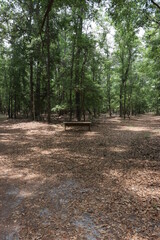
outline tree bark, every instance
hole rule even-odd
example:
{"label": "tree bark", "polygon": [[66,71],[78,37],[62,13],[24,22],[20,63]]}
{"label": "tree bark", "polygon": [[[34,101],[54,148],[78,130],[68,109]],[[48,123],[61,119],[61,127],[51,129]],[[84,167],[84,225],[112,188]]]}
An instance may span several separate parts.
{"label": "tree bark", "polygon": [[69,96],[70,100],[69,99],[70,103],[70,122],[72,119],[73,109],[71,108],[73,108],[72,104],[73,106],[72,97],[72,89],[73,85],[72,87],[73,83],[73,76],[74,62],[75,47],[75,40],[74,38],[72,50],[72,56],[71,67],[70,78],[71,76],[70,83],[70,98]]}
{"label": "tree bark", "polygon": [[120,107],[120,117],[122,117],[123,113],[123,106],[122,102],[123,96],[123,82],[121,82],[120,89],[120,93],[119,97],[120,95],[120,101],[119,99],[120,103],[119,101]]}
{"label": "tree bark", "polygon": [[47,31],[47,120],[49,124],[51,121],[51,110],[50,95],[50,33],[49,18],[49,14],[48,12],[47,19],[46,29]]}
{"label": "tree bark", "polygon": [[80,85],[80,64],[81,50],[81,46],[82,30],[83,21],[82,18],[82,8],[81,10],[81,15],[78,16],[78,20],[77,37],[77,47],[76,60],[75,65],[76,63],[75,69],[76,73],[75,71],[75,77],[76,91],[75,96],[76,94],[75,98],[76,106],[76,117],[79,122],[81,119],[81,102]]}
{"label": "tree bark", "polygon": [[46,20],[48,17],[53,5],[54,1],[55,0],[50,0],[48,3],[46,11],[44,15],[42,23],[41,30],[42,31]]}
{"label": "tree bark", "polygon": [[156,1],[152,0],[151,1],[160,11],[160,5],[155,2]]}
{"label": "tree bark", "polygon": [[35,113],[36,119],[38,119],[39,121],[40,115],[40,111],[41,113],[40,108],[40,78],[41,74],[40,69],[40,64],[38,60],[37,66],[37,70],[36,85],[36,93],[35,108]]}
{"label": "tree bark", "polygon": [[30,60],[30,112],[32,120],[34,120],[34,111],[33,106],[34,106],[33,91],[33,59],[31,55]]}

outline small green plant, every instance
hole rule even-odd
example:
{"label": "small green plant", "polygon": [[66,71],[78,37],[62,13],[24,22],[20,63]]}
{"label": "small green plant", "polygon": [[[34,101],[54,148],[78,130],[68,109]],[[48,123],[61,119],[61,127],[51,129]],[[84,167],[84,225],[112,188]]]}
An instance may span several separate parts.
{"label": "small green plant", "polygon": [[59,112],[67,110],[67,105],[63,104],[64,105],[56,105],[53,109],[52,107],[52,112],[56,113],[60,113]]}
{"label": "small green plant", "polygon": [[150,138],[150,133],[149,132],[145,132],[144,135],[145,140],[146,139]]}

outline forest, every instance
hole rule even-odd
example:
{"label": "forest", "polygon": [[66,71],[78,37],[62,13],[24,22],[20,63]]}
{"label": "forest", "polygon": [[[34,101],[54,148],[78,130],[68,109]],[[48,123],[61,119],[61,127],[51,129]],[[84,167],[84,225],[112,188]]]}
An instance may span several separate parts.
{"label": "forest", "polygon": [[160,0],[0,0],[0,240],[160,240],[160,235]]}
{"label": "forest", "polygon": [[160,58],[159,53],[160,40],[159,23],[160,25],[159,15],[160,7],[156,1],[120,1],[116,0],[104,1],[97,0],[89,1],[68,0],[64,1],[50,1],[34,0],[24,1],[20,0],[10,1],[1,0],[0,45],[0,112],[8,114],[9,118],[17,118],[18,116],[29,117],[35,120],[42,120],[42,115],[46,115],[49,123],[51,120],[51,115],[55,113],[62,114],[67,113],[70,120],[76,116],[77,120],[85,119],[85,114],[89,114],[95,116],[101,113],[118,114],[122,117],[148,112],[160,113],[160,85],[159,62]]}

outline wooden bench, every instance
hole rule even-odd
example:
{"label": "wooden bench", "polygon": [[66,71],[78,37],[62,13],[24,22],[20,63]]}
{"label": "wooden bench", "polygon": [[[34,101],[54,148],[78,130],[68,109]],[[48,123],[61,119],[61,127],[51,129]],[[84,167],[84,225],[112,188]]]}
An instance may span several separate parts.
{"label": "wooden bench", "polygon": [[88,126],[89,128],[89,132],[91,129],[91,122],[84,122],[76,121],[78,122],[74,121],[76,122],[64,122],[65,131],[67,126],[69,127],[72,126]]}

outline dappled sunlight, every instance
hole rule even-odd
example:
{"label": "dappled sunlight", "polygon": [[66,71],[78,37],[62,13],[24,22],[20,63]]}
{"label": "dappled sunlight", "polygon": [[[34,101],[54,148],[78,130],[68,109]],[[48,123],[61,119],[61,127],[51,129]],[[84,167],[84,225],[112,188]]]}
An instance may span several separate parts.
{"label": "dappled sunlight", "polygon": [[30,173],[28,169],[26,168],[19,169],[16,167],[9,167],[8,165],[4,165],[2,166],[1,164],[0,169],[0,176],[1,180],[3,178],[8,178],[13,180],[14,179],[32,180],[34,179],[35,180],[39,178],[40,176],[41,175],[37,174]]}
{"label": "dappled sunlight", "polygon": [[155,129],[150,127],[149,129],[149,127],[135,126],[118,126],[120,127],[113,129],[116,131],[124,131],[124,132],[128,131],[138,133],[142,132],[144,133],[143,137],[146,138],[153,137],[151,136],[158,137],[160,136],[160,129],[155,128],[157,129]]}
{"label": "dappled sunlight", "polygon": [[27,130],[25,134],[27,136],[32,136],[33,137],[37,135],[38,137],[40,133],[41,136],[46,136],[53,135],[53,137],[55,133],[56,134],[55,130],[53,130],[55,129],[51,130],[43,129],[45,130],[39,129],[41,130],[36,129],[38,130]]}
{"label": "dappled sunlight", "polygon": [[26,181],[39,180],[41,179],[39,178],[43,178],[42,177],[41,175],[36,173],[32,173],[27,171],[25,174],[25,176],[23,176],[23,179]]}
{"label": "dappled sunlight", "polygon": [[48,150],[47,150],[43,150],[39,153],[45,155],[49,155],[53,152]]}
{"label": "dappled sunlight", "polygon": [[[128,238],[125,239],[134,240],[146,240],[146,237],[141,236],[141,235],[137,233],[133,235],[129,235]],[[127,236],[126,235],[126,237],[127,237]]]}
{"label": "dappled sunlight", "polygon": [[[109,172],[109,173],[112,177],[117,179],[117,181],[121,184],[121,188],[122,187],[130,192],[134,192],[132,193],[135,194],[143,200],[143,198],[148,199],[146,198],[152,199],[150,198],[158,199],[156,200],[160,199],[160,190],[159,192],[160,184],[160,180],[159,173],[157,173],[154,171],[149,170],[137,171],[134,170],[130,172],[129,173],[130,178],[129,176],[128,178],[127,173],[124,179],[124,173],[122,170],[118,169],[111,169]],[[108,173],[103,173],[104,178],[105,176],[108,177]]]}
{"label": "dappled sunlight", "polygon": [[35,152],[36,156],[46,155],[50,155],[54,156],[54,154],[60,155],[65,154],[63,155],[68,154],[68,152],[66,148],[52,148],[51,145],[49,149],[45,149],[41,147],[31,147],[30,150],[34,152]]}
{"label": "dappled sunlight", "polygon": [[152,132],[154,135],[155,136],[160,137],[160,128],[159,130],[155,129],[157,130],[152,130]]}
{"label": "dappled sunlight", "polygon": [[108,150],[112,152],[117,152],[118,153],[125,152],[129,150],[129,148],[124,146],[121,146],[117,147],[109,147]]}
{"label": "dappled sunlight", "polygon": [[43,128],[48,125],[45,123],[29,121],[30,122],[23,122],[25,121],[21,122],[14,123],[10,125],[9,124],[9,129],[18,129],[29,130],[33,130],[39,128],[37,129]]}
{"label": "dappled sunlight", "polygon": [[149,132],[152,130],[150,128],[138,126],[121,126],[116,130],[121,131],[127,131],[140,132],[140,131],[145,132]]}
{"label": "dappled sunlight", "polygon": [[25,190],[20,190],[20,191],[17,196],[18,197],[23,198],[27,198],[28,196],[28,198],[33,196],[34,194],[34,192]]}
{"label": "dappled sunlight", "polygon": [[113,117],[111,118],[107,118],[107,122],[118,123],[122,123],[122,119],[119,117]]}
{"label": "dappled sunlight", "polygon": [[11,137],[13,135],[10,133],[0,133],[0,138],[1,136],[4,137]]}
{"label": "dappled sunlight", "polygon": [[13,141],[13,135],[10,133],[0,133],[0,141],[4,143],[9,143]]}
{"label": "dappled sunlight", "polygon": [[126,184],[126,188],[130,191],[131,191],[138,196],[142,198],[153,198],[155,199],[156,197],[157,201],[160,197],[160,193],[159,189],[155,188],[154,188],[151,186],[149,187],[144,184],[140,185],[136,185],[134,182],[133,184],[129,183],[130,184]]}
{"label": "dappled sunlight", "polygon": [[[133,179],[125,180],[125,186],[128,190],[133,192],[135,194],[141,198],[149,198],[149,199],[153,198],[158,200],[159,198],[160,200],[160,190],[159,192],[160,184],[160,180],[159,173],[157,173],[154,171],[148,170],[146,170],[142,172],[138,171],[131,174],[135,175]],[[142,180],[143,178],[143,182]]]}
{"label": "dappled sunlight", "polygon": [[[123,176],[123,172],[118,169],[111,169],[109,172],[110,175],[114,177],[119,178]],[[107,173],[106,177],[108,175]],[[104,174],[105,174],[105,173],[104,172]]]}
{"label": "dappled sunlight", "polygon": [[147,207],[154,211],[160,211],[160,190],[159,192],[160,186],[160,179],[159,174],[154,171],[149,170],[141,171],[136,170],[138,171],[133,170],[132,172],[124,173],[122,170],[118,169],[114,169],[109,171],[109,173],[103,173],[103,178],[104,182],[103,186],[107,184],[111,181],[115,181],[115,182],[119,187],[120,190],[125,192],[125,194],[133,196],[141,201],[141,203]]}
{"label": "dappled sunlight", "polygon": [[87,136],[87,139],[89,137],[90,138],[95,137],[100,135],[100,133],[98,132],[92,131],[88,131],[84,133],[84,136]]}
{"label": "dappled sunlight", "polygon": [[9,143],[13,140],[9,139],[11,140],[7,139],[1,139],[1,142],[5,143]]}

